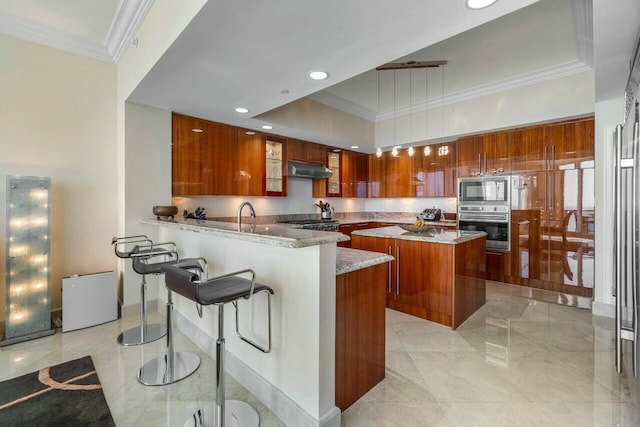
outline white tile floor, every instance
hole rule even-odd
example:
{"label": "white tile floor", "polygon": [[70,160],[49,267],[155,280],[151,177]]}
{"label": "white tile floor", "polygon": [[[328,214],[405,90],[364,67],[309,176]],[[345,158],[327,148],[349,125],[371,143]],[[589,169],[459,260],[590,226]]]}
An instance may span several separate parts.
{"label": "white tile floor", "polygon": [[[590,311],[543,302],[556,296],[536,294],[537,301],[524,297],[520,287],[489,283],[487,303],[455,332],[448,328],[387,309],[387,378],[342,414],[342,423],[344,427],[368,426],[639,426],[640,422],[635,386],[615,372],[613,356],[614,337],[612,321],[592,318]],[[176,333],[176,350],[197,352],[203,360],[200,369],[189,378],[173,385],[162,387],[144,387],[137,382],[136,373],[142,363],[164,352],[164,339],[139,347],[122,347],[115,343],[118,333],[138,323],[136,311],[120,320],[103,325],[17,344],[0,349],[0,381],[89,354],[93,357],[112,414],[118,426],[179,426],[201,403],[214,400],[214,362],[180,333]],[[227,374],[227,396],[248,401],[259,410],[262,427],[283,426],[282,422],[231,377]],[[162,320],[154,310],[150,310],[153,320]]]}
{"label": "white tile floor", "polygon": [[455,332],[448,328],[387,309],[387,378],[342,414],[343,426],[530,426],[640,426],[635,386],[615,372],[613,322],[607,319],[593,319],[590,311],[546,302],[558,298],[557,293],[531,292],[538,300],[529,299],[521,287],[488,283],[487,303]]}

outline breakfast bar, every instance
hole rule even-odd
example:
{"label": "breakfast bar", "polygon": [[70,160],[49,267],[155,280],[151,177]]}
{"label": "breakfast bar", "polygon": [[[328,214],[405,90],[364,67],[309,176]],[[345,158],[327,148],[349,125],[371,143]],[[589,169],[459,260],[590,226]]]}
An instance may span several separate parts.
{"label": "breakfast bar", "polygon": [[[261,225],[243,224],[239,232],[235,223],[184,219],[168,220],[142,219],[142,223],[160,227],[160,240],[174,242],[180,250],[180,257],[205,257],[209,264],[209,277],[249,268],[255,271],[257,280],[273,288],[272,307],[272,351],[267,355],[244,346],[233,330],[235,312],[229,310],[225,315],[227,345],[226,370],[257,397],[288,425],[312,426],[339,425],[341,411],[384,378],[384,322],[385,280],[388,262],[394,258],[386,254],[337,248],[336,242],[348,240],[344,234],[300,229],[279,225]],[[177,295],[174,302],[178,328],[211,355],[217,333],[215,308],[205,306],[200,319],[193,303]],[[243,332],[261,343],[269,338],[263,320],[266,315],[266,301],[257,296],[248,301],[239,301]],[[336,377],[336,370],[351,371],[354,365],[347,365],[357,349],[366,357],[362,364],[368,366],[353,375]],[[353,340],[367,334],[374,337],[375,348]],[[358,304],[370,304],[360,312],[352,310],[354,301]],[[346,323],[355,316],[365,320],[356,326]]]}

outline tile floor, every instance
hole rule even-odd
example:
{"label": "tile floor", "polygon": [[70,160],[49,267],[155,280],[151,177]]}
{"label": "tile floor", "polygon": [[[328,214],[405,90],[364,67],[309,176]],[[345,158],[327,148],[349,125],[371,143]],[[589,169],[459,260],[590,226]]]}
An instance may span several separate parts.
{"label": "tile floor", "polygon": [[[590,311],[546,302],[558,295],[539,293],[527,294],[519,287],[490,283],[487,292],[487,303],[455,332],[448,328],[391,310],[387,310],[387,378],[342,414],[342,426],[369,426],[639,426],[640,419],[634,383],[615,373],[613,321],[591,317]],[[43,367],[91,354],[104,388],[106,398],[117,426],[179,426],[201,403],[214,400],[214,362],[180,333],[176,333],[176,349],[197,352],[203,360],[200,369],[188,379],[167,387],[144,387],[137,382],[136,373],[141,364],[164,351],[164,341],[160,340],[141,347],[123,347],[114,343],[118,333],[138,323],[136,311],[115,322],[0,348],[0,380],[11,378]],[[249,401],[259,410],[262,427],[283,426],[282,422],[231,377],[226,375],[227,393],[230,397]],[[160,315],[150,309],[153,321],[161,321]]]}
{"label": "tile floor", "polygon": [[591,317],[591,311],[544,302],[559,299],[558,294],[527,290],[519,287],[488,282],[487,303],[455,332],[448,328],[387,309],[387,367],[385,380],[344,412],[342,418],[343,427],[368,426],[555,426],[640,426],[638,399],[634,385],[615,372],[613,320]]}

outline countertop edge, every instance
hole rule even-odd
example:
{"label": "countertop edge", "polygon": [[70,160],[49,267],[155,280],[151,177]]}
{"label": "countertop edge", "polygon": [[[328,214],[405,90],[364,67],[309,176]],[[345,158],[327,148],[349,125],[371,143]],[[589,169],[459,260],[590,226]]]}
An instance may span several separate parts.
{"label": "countertop edge", "polygon": [[[317,236],[305,237],[290,237],[278,236],[247,232],[240,232],[212,226],[204,226],[200,224],[195,224],[163,220],[159,220],[154,218],[143,218],[138,221],[144,224],[155,225],[192,232],[202,233],[232,239],[247,241],[274,246],[290,248],[300,248],[351,240],[348,236],[338,232],[313,232]],[[216,223],[213,221],[206,221],[210,223]],[[248,227],[246,223],[243,227]]]}
{"label": "countertop edge", "polygon": [[454,245],[462,243],[486,236],[486,232],[462,231],[452,231],[446,233],[458,233],[458,237],[454,239],[448,240],[441,239],[419,234],[421,233],[409,233],[397,226],[390,226],[388,227],[383,227],[370,229],[360,230],[352,232],[352,236],[361,236],[381,238],[391,238],[405,240],[418,241],[428,243],[445,244]]}
{"label": "countertop edge", "polygon": [[387,254],[356,249],[338,247],[336,255],[336,276],[356,271],[362,269],[392,261],[395,258]]}

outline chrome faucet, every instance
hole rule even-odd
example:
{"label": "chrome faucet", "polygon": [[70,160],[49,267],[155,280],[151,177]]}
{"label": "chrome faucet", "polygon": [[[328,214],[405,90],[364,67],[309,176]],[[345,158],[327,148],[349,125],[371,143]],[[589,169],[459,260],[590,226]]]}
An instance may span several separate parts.
{"label": "chrome faucet", "polygon": [[250,215],[252,218],[256,218],[256,214],[254,209],[251,203],[249,202],[244,202],[239,206],[237,214],[237,231],[240,232],[242,231],[241,227],[242,225],[242,211],[245,206],[248,206],[250,210]]}

